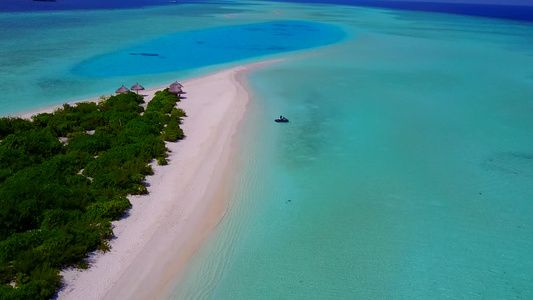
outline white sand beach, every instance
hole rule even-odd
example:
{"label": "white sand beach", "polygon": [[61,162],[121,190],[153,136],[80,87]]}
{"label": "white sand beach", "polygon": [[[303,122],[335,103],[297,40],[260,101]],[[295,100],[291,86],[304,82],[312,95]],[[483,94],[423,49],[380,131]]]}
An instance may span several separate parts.
{"label": "white sand beach", "polygon": [[[90,268],[86,270],[69,269],[62,271],[64,286],[58,293],[57,299],[156,299],[162,297],[180,271],[204,239],[221,220],[226,210],[225,181],[233,155],[234,139],[239,123],[244,115],[249,98],[242,79],[245,72],[273,63],[271,61],[236,67],[203,77],[184,81],[185,99],[177,105],[186,111],[187,115],[182,125],[186,138],[176,143],[166,143],[169,150],[169,165],[163,166],[153,165],[155,175],[147,177],[149,195],[129,197],[133,207],[126,218],[113,222],[115,238],[110,241],[111,249],[108,253],[92,253],[89,258]],[[148,101],[156,91],[167,87],[163,86],[140,91]],[[24,118],[39,112],[53,111],[54,107],[19,115]]]}

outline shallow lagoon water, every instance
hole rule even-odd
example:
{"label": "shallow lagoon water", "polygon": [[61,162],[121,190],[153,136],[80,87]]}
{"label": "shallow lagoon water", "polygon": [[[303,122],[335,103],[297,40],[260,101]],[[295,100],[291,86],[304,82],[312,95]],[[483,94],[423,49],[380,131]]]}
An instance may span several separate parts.
{"label": "shallow lagoon water", "polygon": [[[168,34],[224,26],[287,20],[300,20],[340,26],[347,36],[341,42],[320,48],[267,56],[289,58],[286,62],[253,72],[249,78],[254,97],[240,134],[226,217],[195,255],[174,290],[172,299],[529,299],[533,297],[533,225],[532,216],[533,183],[533,53],[531,24],[448,15],[339,6],[244,2],[233,5],[188,6],[175,10],[156,8],[142,10],[86,13],[93,18],[74,19],[68,12],[53,16],[78,25],[75,37],[70,29],[52,28],[43,29],[82,44],[65,49],[57,46],[71,44],[36,37],[24,43],[37,44],[62,57],[32,60],[34,52],[20,40],[0,35],[11,43],[29,51],[13,57],[29,62],[14,67],[2,64],[3,90],[11,88],[5,81],[18,84],[23,77],[30,96],[38,95],[35,83],[43,93],[56,92],[64,100],[77,95],[65,92],[69,86],[90,94],[90,88],[114,88],[126,80],[159,83],[219,69],[242,62],[235,62],[181,72],[105,78],[75,76],[69,71],[85,60],[132,48]],[[91,35],[96,31],[117,42],[110,45]],[[282,113],[292,121],[286,125],[272,121]],[[57,60],[58,64],[48,69],[39,68]],[[133,25],[144,34],[135,38]],[[152,21],[134,20],[132,13]],[[26,99],[13,89],[19,103]]]}
{"label": "shallow lagoon water", "polygon": [[220,27],[190,31],[169,35],[113,53],[102,55],[85,61],[74,67],[73,72],[78,75],[93,77],[110,77],[165,73],[187,70],[280,53],[312,48],[334,43],[342,40],[344,34],[340,28],[329,24],[300,21],[279,21]]}
{"label": "shallow lagoon water", "polygon": [[[526,299],[533,296],[531,269],[533,265],[531,207],[533,196],[533,122],[530,117],[533,110],[532,49],[529,41],[533,28],[527,24],[446,15],[322,6],[303,6],[297,12],[304,18],[341,25],[354,38],[253,73],[249,81],[256,96],[244,125],[240,167],[228,214],[205,247],[200,250],[174,292],[174,299]],[[272,120],[282,114],[292,121],[287,124],[276,124]]]}

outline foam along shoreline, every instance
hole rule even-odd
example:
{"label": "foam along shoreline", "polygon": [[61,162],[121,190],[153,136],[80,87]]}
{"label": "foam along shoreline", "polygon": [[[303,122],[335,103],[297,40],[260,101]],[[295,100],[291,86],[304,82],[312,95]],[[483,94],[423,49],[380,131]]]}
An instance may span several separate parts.
{"label": "foam along shoreline", "polygon": [[[89,258],[90,268],[86,270],[69,269],[62,271],[64,287],[57,293],[58,299],[156,299],[163,296],[203,240],[221,220],[226,210],[225,180],[234,152],[232,142],[245,112],[250,97],[244,86],[243,77],[246,72],[277,62],[267,61],[233,68],[202,77],[189,80],[183,82],[186,98],[178,105],[188,113],[182,125],[187,138],[176,143],[166,143],[170,151],[167,166],[153,165],[155,175],[146,177],[150,186],[148,195],[130,197],[133,206],[127,217],[113,223],[116,238],[110,241],[111,250],[106,253],[93,252]],[[145,100],[150,100],[156,91],[166,86],[144,89]],[[22,117],[29,117],[35,113],[54,111],[55,107],[18,115]]]}

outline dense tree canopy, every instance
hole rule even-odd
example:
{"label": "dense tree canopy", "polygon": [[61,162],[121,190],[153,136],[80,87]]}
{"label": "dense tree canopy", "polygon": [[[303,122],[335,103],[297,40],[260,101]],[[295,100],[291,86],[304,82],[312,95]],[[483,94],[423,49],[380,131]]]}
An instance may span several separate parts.
{"label": "dense tree canopy", "polygon": [[112,236],[111,221],[120,218],[131,205],[126,195],[149,193],[144,183],[145,176],[154,174],[149,163],[155,158],[160,164],[166,164],[167,151],[164,141],[176,141],[183,138],[183,132],[179,125],[186,113],[175,107],[180,98],[165,91],[158,92],[145,110],[140,104],[144,102],[142,97],[133,93],[121,94],[97,103],[79,103],[73,106],[66,104],[55,112],[36,115],[30,120],[18,118],[0,118],[0,282],[0,299],[49,299],[60,285],[59,269],[69,266],[87,267],[85,260],[88,253],[98,249],[104,251],[109,249],[108,239]]}

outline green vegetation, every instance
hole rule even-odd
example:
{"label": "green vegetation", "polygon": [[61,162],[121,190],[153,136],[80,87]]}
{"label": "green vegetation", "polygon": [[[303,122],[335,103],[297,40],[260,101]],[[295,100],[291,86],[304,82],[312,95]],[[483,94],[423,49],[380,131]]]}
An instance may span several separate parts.
{"label": "green vegetation", "polygon": [[18,118],[0,118],[0,282],[0,299],[49,299],[60,285],[59,270],[68,266],[87,267],[85,259],[89,252],[97,250],[105,251],[109,249],[108,239],[113,236],[111,221],[119,219],[132,206],[126,196],[130,194],[145,194],[149,192],[143,184],[145,176],[153,174],[150,162],[155,159],[159,164],[167,164],[165,141],[175,141],[183,138],[183,132],[179,125],[186,113],[175,107],[180,98],[165,91],[157,92],[153,100],[148,103],[146,111],[139,104],[144,102],[141,96],[131,93],[116,95],[97,103],[79,103],[74,106],[66,105],[52,113],[45,113],[34,116],[31,121]]}

